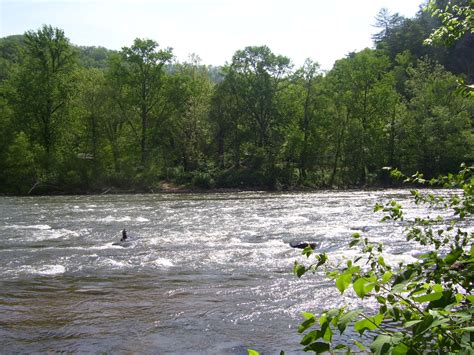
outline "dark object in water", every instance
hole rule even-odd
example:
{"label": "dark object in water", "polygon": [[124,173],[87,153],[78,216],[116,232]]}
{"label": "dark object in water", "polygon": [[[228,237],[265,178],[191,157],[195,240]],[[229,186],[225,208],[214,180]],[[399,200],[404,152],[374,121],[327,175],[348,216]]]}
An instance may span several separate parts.
{"label": "dark object in water", "polygon": [[132,242],[130,241],[118,241],[120,242],[116,242],[112,243],[112,245],[117,246],[128,247],[132,245]]}
{"label": "dark object in water", "polygon": [[290,246],[294,248],[297,248],[304,249],[309,246],[313,249],[316,249],[317,245],[317,244],[313,242],[297,241],[292,241],[291,243],[290,241]]}
{"label": "dark object in water", "polygon": [[127,234],[127,233],[126,229],[123,229],[122,232],[122,236],[120,240],[120,241],[112,243],[112,245],[118,246],[127,247],[131,245],[131,239],[133,240],[134,238],[129,237]]}
{"label": "dark object in water", "polygon": [[127,239],[128,238],[126,229],[123,229],[122,232],[122,238],[119,240],[122,242],[126,241]]}

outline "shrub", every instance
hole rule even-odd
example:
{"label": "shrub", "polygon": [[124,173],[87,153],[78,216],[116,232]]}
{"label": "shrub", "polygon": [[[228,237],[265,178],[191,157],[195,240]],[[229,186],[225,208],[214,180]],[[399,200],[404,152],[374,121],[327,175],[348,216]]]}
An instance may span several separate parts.
{"label": "shrub", "polygon": [[[362,351],[370,350],[376,353],[413,354],[461,352],[468,354],[473,352],[473,314],[472,305],[474,301],[472,290],[474,275],[472,232],[467,232],[464,227],[472,222],[473,202],[473,167],[462,166],[462,170],[457,174],[426,181],[420,173],[406,178],[397,170],[392,170],[392,176],[404,177],[406,182],[460,189],[448,197],[412,190],[412,196],[417,204],[426,204],[431,208],[442,208],[452,212],[448,220],[441,217],[416,218],[407,222],[406,239],[415,241],[423,245],[426,251],[416,262],[394,266],[387,264],[382,255],[383,245],[374,243],[357,233],[353,234],[349,247],[359,246],[362,250],[360,255],[335,268],[327,265],[328,258],[325,253],[317,254],[309,247],[302,252],[308,257],[315,256],[315,262],[307,266],[295,262],[294,271],[299,278],[309,271],[325,268],[327,276],[333,280],[341,294],[351,287],[357,296],[364,300],[370,298],[379,305],[375,311],[363,309],[335,308],[324,311],[319,317],[310,313],[304,313],[305,321],[299,326],[299,332],[304,334],[301,343],[305,350],[319,353],[329,351],[352,351],[351,346],[346,344],[336,344],[332,336],[337,333],[342,334],[350,325],[362,337],[353,343]],[[384,221],[404,221],[403,207],[394,200],[384,205],[376,204],[375,212],[385,212]]]}
{"label": "shrub", "polygon": [[193,177],[192,180],[192,185],[199,188],[204,189],[209,189],[214,187],[215,185],[214,179],[212,178],[211,174],[210,174],[206,172],[196,172]]}

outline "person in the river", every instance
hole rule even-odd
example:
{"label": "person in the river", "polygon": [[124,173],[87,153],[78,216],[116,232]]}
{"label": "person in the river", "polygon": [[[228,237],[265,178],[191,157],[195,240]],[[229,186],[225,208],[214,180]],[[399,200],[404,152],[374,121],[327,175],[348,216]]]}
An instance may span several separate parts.
{"label": "person in the river", "polygon": [[126,229],[123,229],[122,232],[122,238],[119,240],[122,242],[126,241],[127,239],[128,238]]}

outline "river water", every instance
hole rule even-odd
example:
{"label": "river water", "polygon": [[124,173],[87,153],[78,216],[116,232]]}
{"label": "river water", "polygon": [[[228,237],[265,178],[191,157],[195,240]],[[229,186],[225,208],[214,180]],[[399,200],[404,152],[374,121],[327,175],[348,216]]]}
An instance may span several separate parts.
{"label": "river water", "polygon": [[[335,261],[354,254],[347,247],[351,234],[357,231],[385,244],[386,259],[395,262],[409,259],[422,251],[402,238],[403,225],[380,222],[381,215],[372,213],[375,202],[396,199],[406,207],[408,216],[424,212],[423,207],[412,205],[408,190],[300,193],[257,193],[72,196],[38,197],[0,197],[0,352],[99,352],[245,354],[248,347],[270,354],[284,350],[288,353],[301,351],[297,327],[302,322],[301,311],[317,312],[330,307],[358,303],[354,297],[341,298],[336,288],[320,274],[307,274],[301,280],[292,274],[294,260],[304,261],[300,250],[291,248],[289,242],[297,240],[313,241]],[[125,227],[134,238],[127,246],[115,245]]]}

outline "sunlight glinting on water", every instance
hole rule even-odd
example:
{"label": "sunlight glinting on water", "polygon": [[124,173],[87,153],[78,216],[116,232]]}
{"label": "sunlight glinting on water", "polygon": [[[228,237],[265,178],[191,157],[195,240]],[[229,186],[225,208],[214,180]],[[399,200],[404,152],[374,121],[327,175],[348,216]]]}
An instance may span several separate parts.
{"label": "sunlight glinting on water", "polygon": [[[296,331],[303,311],[317,312],[335,306],[371,307],[370,303],[361,303],[349,289],[342,298],[334,286],[321,272],[298,279],[291,273],[294,261],[306,262],[300,250],[289,247],[291,241],[308,241],[316,243],[318,252],[327,252],[333,266],[357,254],[357,250],[346,247],[353,233],[358,232],[374,241],[384,243],[384,259],[394,264],[413,260],[423,249],[402,237],[405,223],[380,223],[382,215],[373,213],[373,204],[394,199],[401,201],[408,217],[429,213],[426,209],[411,202],[407,190],[269,194],[265,193],[102,196],[0,198],[0,278],[2,287],[0,293],[0,335],[7,349],[14,352],[47,351],[52,348],[75,352],[167,352],[203,352],[242,353],[250,344],[270,353],[281,350],[298,351],[299,336]],[[130,241],[117,245],[122,227],[129,231]],[[136,340],[125,337],[132,330]]]}

